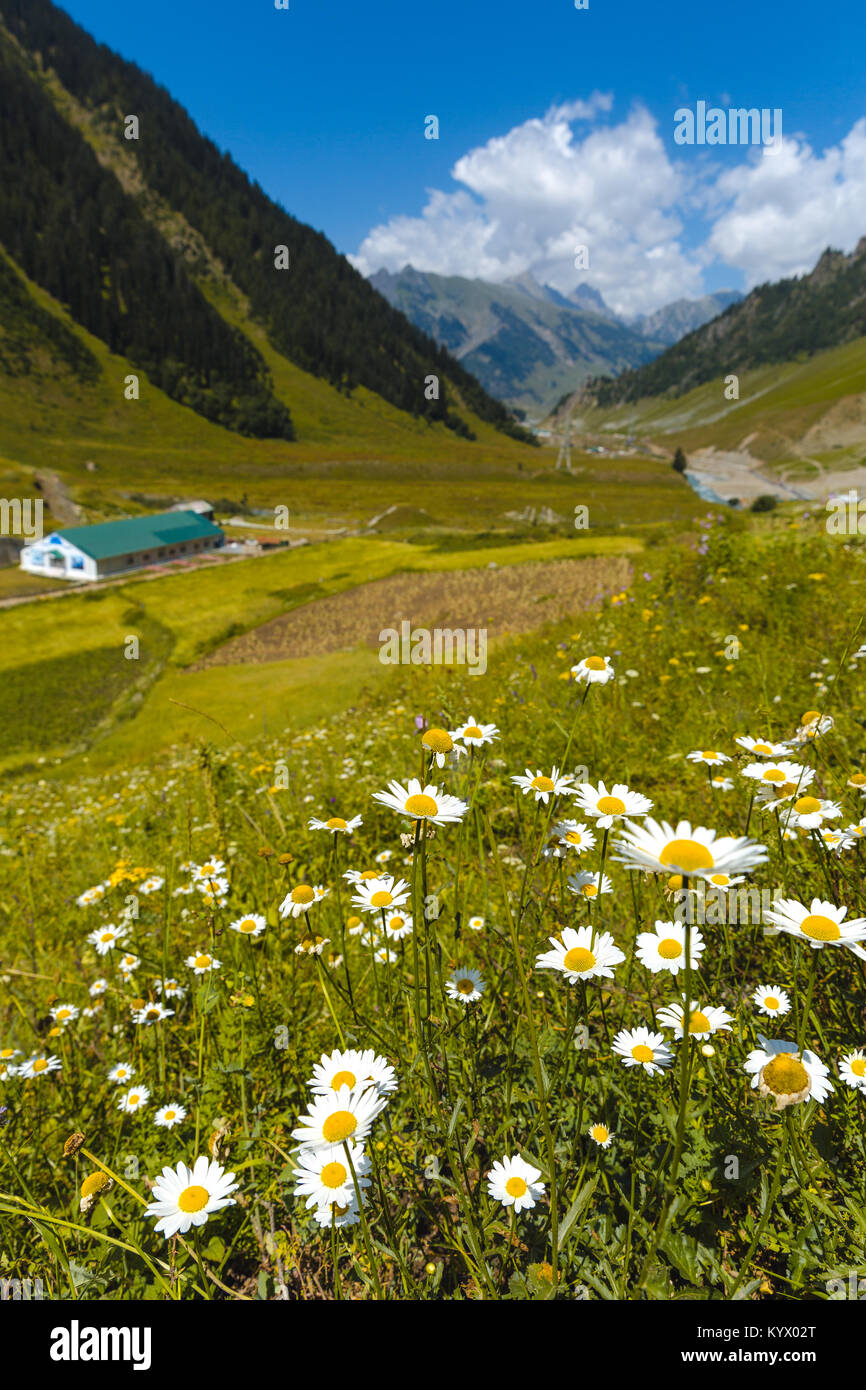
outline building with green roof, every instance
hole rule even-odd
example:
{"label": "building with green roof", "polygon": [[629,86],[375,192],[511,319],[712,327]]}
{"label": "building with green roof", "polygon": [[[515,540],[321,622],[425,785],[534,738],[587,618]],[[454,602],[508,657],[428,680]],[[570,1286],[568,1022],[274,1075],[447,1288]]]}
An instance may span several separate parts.
{"label": "building with green roof", "polygon": [[31,573],[52,578],[89,581],[128,572],[138,568],[190,557],[221,547],[224,542],[224,534],[220,527],[198,512],[190,510],[174,510],[164,513],[123,519],[53,531],[47,536],[21,549],[20,567]]}

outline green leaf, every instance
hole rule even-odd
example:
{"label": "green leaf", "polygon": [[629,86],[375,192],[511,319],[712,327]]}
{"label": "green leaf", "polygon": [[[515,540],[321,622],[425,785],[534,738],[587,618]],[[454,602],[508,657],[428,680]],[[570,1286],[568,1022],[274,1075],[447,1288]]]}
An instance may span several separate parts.
{"label": "green leaf", "polygon": [[599,1180],[599,1175],[597,1174],[584,1183],[568,1210],[559,1228],[558,1237],[558,1249],[562,1250],[569,1233],[587,1206],[594,1192]]}

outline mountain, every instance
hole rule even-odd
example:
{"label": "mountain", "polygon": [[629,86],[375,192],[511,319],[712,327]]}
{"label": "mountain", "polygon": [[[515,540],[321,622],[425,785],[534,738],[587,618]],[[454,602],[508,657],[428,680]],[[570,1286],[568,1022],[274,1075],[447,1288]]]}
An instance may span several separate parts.
{"label": "mountain", "polygon": [[543,414],[566,392],[598,372],[616,372],[648,361],[662,347],[616,319],[594,291],[578,291],[576,302],[539,283],[528,273],[501,284],[419,271],[408,265],[396,274],[383,269],[370,276],[370,283],[419,328],[449,350],[476,377],[490,394],[535,415]]}
{"label": "mountain", "polygon": [[[321,234],[291,216],[197,129],[187,112],[146,74],[94,40],[49,0],[0,0],[0,245],[23,280],[5,265],[0,280],[3,313],[0,354],[19,376],[35,369],[26,341],[47,335],[69,363],[76,355],[65,338],[79,327],[122,356],[168,397],[215,424],[246,436],[290,441],[297,437],[296,403],[278,396],[260,337],[282,358],[332,388],[334,400],[366,393],[406,415],[472,440],[478,419],[519,438],[523,434],[501,402],[492,398],[457,360],[390,305]],[[68,315],[67,333],[48,328],[27,284],[44,290]],[[79,350],[77,371],[99,371]]]}
{"label": "mountain", "polygon": [[670,346],[716,317],[730,306],[741,301],[744,297],[739,291],[725,290],[711,293],[694,300],[679,299],[647,315],[641,315],[629,320],[629,325],[653,341]]}
{"label": "mountain", "polygon": [[692,301],[683,299],[634,320],[621,319],[606,303],[598,291],[583,282],[567,295],[539,281],[528,271],[499,284],[420,271],[409,265],[397,274],[382,269],[370,277],[370,283],[426,333],[448,348],[491,394],[533,415],[545,414],[558,399],[598,372],[608,375],[647,363],[669,344],[717,314],[740,297],[736,291],[724,291]]}
{"label": "mountain", "polygon": [[827,249],[809,274],[759,286],[751,293],[675,344],[649,364],[622,373],[615,379],[606,376],[586,383],[583,398],[604,407],[648,397],[678,397],[707,382],[766,364],[787,362],[845,344],[866,335],[866,236],[850,255]]}

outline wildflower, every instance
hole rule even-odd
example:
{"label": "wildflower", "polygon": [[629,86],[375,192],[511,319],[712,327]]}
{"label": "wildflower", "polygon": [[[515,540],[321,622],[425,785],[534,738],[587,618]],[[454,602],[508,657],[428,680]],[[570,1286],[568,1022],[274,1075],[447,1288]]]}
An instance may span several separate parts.
{"label": "wildflower", "polygon": [[248,914],[229,924],[230,928],[239,934],[256,938],[263,933],[267,925],[265,917],[260,914]]}
{"label": "wildflower", "polygon": [[108,982],[103,977],[94,981],[89,987],[88,992],[91,998],[96,998],[105,993],[108,987]]}
{"label": "wildflower", "polygon": [[828,945],[850,947],[859,958],[866,960],[866,952],[859,943],[866,940],[866,918],[859,918],[846,922],[847,908],[814,898],[809,908],[793,899],[776,899],[771,907],[765,911],[765,918],[776,930],[805,938],[813,949],[820,949]]}
{"label": "wildflower", "polygon": [[589,684],[595,683],[606,684],[614,677],[615,673],[609,658],[592,655],[582,659],[575,665],[571,667],[571,673],[579,682]]}
{"label": "wildflower", "polygon": [[777,1015],[781,1016],[789,1012],[791,1007],[790,1000],[787,992],[774,985],[758,986],[751,997],[760,1011],[770,1016]]}
{"label": "wildflower", "polygon": [[135,1069],[131,1064],[125,1063],[118,1063],[108,1072],[108,1079],[116,1084],[124,1084],[132,1079],[135,1074]]}
{"label": "wildflower", "polygon": [[548,937],[553,950],[538,955],[535,968],[559,970],[564,974],[570,985],[582,979],[599,978],[613,978],[615,966],[623,962],[625,957],[608,932],[602,933],[594,940],[592,926],[583,926],[577,929],[564,928],[560,938]]}
{"label": "wildflower", "polygon": [[324,947],[330,943],[330,938],[325,938],[318,934],[306,934],[294,948],[295,954],[321,955]]}
{"label": "wildflower", "polygon": [[50,1015],[56,1024],[64,1026],[73,1021],[79,1016],[79,1010],[74,1005],[63,1003],[65,1004],[59,1004],[50,1009]]}
{"label": "wildflower", "polygon": [[166,1166],[154,1182],[152,1191],[154,1199],[146,1208],[146,1215],[158,1217],[154,1230],[164,1234],[167,1239],[176,1234],[186,1235],[191,1226],[201,1227],[213,1213],[235,1202],[230,1194],[238,1188],[233,1171],[226,1174],[221,1164],[200,1155],[191,1170],[182,1162],[178,1163],[176,1169]]}
{"label": "wildflower", "polygon": [[723,763],[732,761],[729,756],[715,750],[697,750],[686,755],[688,760],[694,763],[702,763],[709,767],[721,766]]}
{"label": "wildflower", "polygon": [[542,1175],[539,1170],[527,1163],[517,1154],[496,1162],[487,1174],[489,1196],[508,1207],[512,1205],[516,1213],[532,1208],[545,1193],[545,1183],[538,1181]]}
{"label": "wildflower", "polygon": [[168,1008],[159,1002],[150,1002],[133,1011],[132,1018],[133,1024],[149,1026],[163,1021],[167,1018],[174,1015],[174,1010]]}
{"label": "wildflower", "polygon": [[223,878],[227,867],[224,861],[217,859],[211,859],[201,865],[193,866],[191,874],[192,880],[198,884],[206,884],[210,881]]}
{"label": "wildflower", "polygon": [[718,836],[714,830],[699,826],[693,829],[689,821],[681,821],[674,827],[665,821],[660,824],[649,817],[642,826],[627,820],[627,830],[617,844],[618,853],[613,856],[629,868],[661,873],[675,871],[688,875],[706,876],[708,871],[729,872],[748,871],[767,859],[767,849],[762,845],[745,837]]}
{"label": "wildflower", "polygon": [[336,1091],[313,1097],[308,1113],[300,1117],[301,1122],[291,1135],[305,1147],[328,1147],[350,1140],[354,1143],[363,1143],[369,1134],[375,1120],[388,1102],[376,1089],[343,1085]]}
{"label": "wildflower", "polygon": [[847,1086],[866,1092],[866,1055],[862,1048],[847,1054],[839,1063],[840,1076]]}
{"label": "wildflower", "polygon": [[671,1063],[672,1055],[661,1033],[650,1032],[645,1026],[629,1030],[621,1030],[613,1040],[612,1049],[622,1060],[626,1067],[642,1067],[651,1075],[662,1072]]}
{"label": "wildflower", "polygon": [[336,834],[338,833],[351,834],[362,824],[362,818],[359,814],[348,821],[340,817],[332,817],[325,821],[313,818],[308,821],[308,829],[329,831]]}
{"label": "wildflower", "polygon": [[456,748],[451,734],[446,730],[439,728],[430,728],[423,733],[421,739],[421,745],[434,755],[437,767],[441,769],[445,764],[447,754],[455,751],[460,752],[465,752],[465,750]]}
{"label": "wildflower", "polygon": [[177,1102],[160,1108],[156,1113],[154,1120],[155,1125],[167,1128],[173,1128],[186,1118],[187,1112],[185,1108]]}
{"label": "wildflower", "polygon": [[140,965],[140,958],[131,953],[126,953],[120,960],[118,964],[118,968],[121,974],[125,977],[131,976]]}
{"label": "wildflower", "polygon": [[[653,973],[668,971],[675,977],[685,965],[685,924],[668,921],[656,920],[654,931],[638,933],[636,943],[637,955],[643,965]],[[692,928],[690,940],[690,964],[693,969],[699,962],[704,949],[703,937],[697,928]]]}
{"label": "wildflower", "polygon": [[388,874],[381,878],[366,881],[357,885],[356,892],[352,899],[352,905],[358,907],[364,912],[377,912],[397,909],[407,902],[411,893],[410,885],[403,879],[398,880]]}
{"label": "wildflower", "polygon": [[148,1087],[134,1087],[118,1099],[117,1108],[125,1113],[132,1113],[144,1107],[149,1099],[150,1093]]}
{"label": "wildflower", "polygon": [[308,884],[301,884],[293,888],[284,899],[279,909],[279,915],[283,918],[290,916],[296,918],[306,913],[317,900],[315,888]]}
{"label": "wildflower", "polygon": [[373,799],[401,814],[426,823],[441,824],[459,822],[468,808],[467,803],[447,793],[440,793],[436,785],[429,784],[422,787],[419,779],[411,779],[406,787],[394,780],[388,783],[389,792],[376,792]]}
{"label": "wildflower", "polygon": [[[293,1170],[297,1182],[293,1195],[307,1198],[305,1205],[308,1209],[314,1207],[330,1209],[333,1204],[344,1207],[350,1206],[356,1199],[355,1187],[344,1146],[337,1146],[302,1150],[298,1156],[298,1166]],[[360,1190],[370,1187],[370,1161],[359,1144],[347,1144]]]}
{"label": "wildflower", "polygon": [[107,1174],[100,1170],[96,1170],[88,1175],[82,1182],[80,1192],[79,1210],[82,1215],[88,1215],[101,1198],[113,1187],[114,1181]]}
{"label": "wildflower", "polygon": [[609,793],[604,782],[600,781],[596,789],[589,784],[581,784],[573,791],[582,811],[597,819],[600,828],[609,828],[627,816],[645,815],[652,808],[653,802],[648,798],[632,791],[624,784],[614,784]]}
{"label": "wildflower", "polygon": [[607,875],[584,872],[579,872],[568,877],[566,881],[569,890],[590,900],[594,899],[601,894],[611,893],[613,891],[611,881]]}
{"label": "wildflower", "polygon": [[485,918],[480,915],[468,917],[467,924],[470,929],[477,932],[483,930],[485,925]]}
{"label": "wildflower", "polygon": [[395,965],[399,959],[398,955],[389,948],[385,946],[378,946],[373,953],[373,958],[374,962],[380,965]]}
{"label": "wildflower", "polygon": [[532,792],[536,801],[541,801],[546,805],[551,795],[557,796],[572,793],[574,789],[571,784],[572,780],[570,775],[560,776],[559,770],[554,766],[549,777],[537,770],[535,774],[527,766],[525,775],[513,775],[510,780],[522,789],[524,796]]}
{"label": "wildflower", "polygon": [[579,855],[586,853],[596,845],[596,838],[586,825],[575,820],[564,820],[555,824],[551,832],[551,839],[566,850],[573,850]]}
{"label": "wildflower", "polygon": [[834,1088],[828,1078],[829,1070],[816,1055],[807,1049],[800,1054],[796,1044],[778,1040],[770,1040],[758,1034],[761,1047],[752,1051],[744,1064],[744,1070],[753,1076],[752,1087],[765,1097],[773,1097],[777,1111],[810,1098],[822,1103]]}
{"label": "wildflower", "polygon": [[[730,1031],[731,1015],[721,1008],[712,1006],[701,1007],[697,1001],[691,1001],[688,1025],[689,1036],[702,1040],[721,1030]],[[681,1004],[672,1004],[660,1010],[657,1015],[658,1020],[663,1026],[672,1028],[677,1038],[682,1038],[686,1029],[686,1016],[684,1008]]]}
{"label": "wildflower", "polygon": [[95,948],[99,955],[104,956],[115,946],[122,942],[127,933],[127,926],[116,927],[112,924],[108,924],[89,933],[87,939]]}
{"label": "wildflower", "polygon": [[34,1079],[48,1072],[60,1070],[62,1065],[60,1058],[55,1055],[38,1054],[21,1064],[17,1069],[18,1075],[25,1079]]}
{"label": "wildflower", "polygon": [[790,744],[783,742],[775,742],[769,739],[760,738],[756,739],[749,736],[737,736],[734,741],[747,751],[760,757],[771,758],[780,758],[790,751]]}
{"label": "wildflower", "polygon": [[76,900],[76,905],[83,907],[91,905],[104,897],[105,891],[105,885],[99,884],[83,892]]}
{"label": "wildflower", "polygon": [[451,735],[452,739],[459,739],[469,747],[480,747],[500,737],[499,728],[494,724],[478,725],[471,717],[468,721],[453,731]]}
{"label": "wildflower", "polygon": [[317,1206],[314,1213],[315,1220],[321,1227],[338,1229],[358,1224],[360,1220],[360,1213],[355,1198],[349,1204],[342,1206],[336,1202],[321,1206]]}
{"label": "wildflower", "polygon": [[465,1005],[476,1002],[481,998],[486,986],[480,973],[476,970],[464,967],[455,971],[445,984],[446,993],[450,999],[461,1002]]}
{"label": "wildflower", "polygon": [[315,1064],[312,1075],[307,1084],[314,1094],[327,1096],[345,1086],[360,1090],[372,1087],[379,1095],[384,1096],[396,1090],[398,1084],[393,1066],[372,1049],[361,1050],[355,1049],[342,1050],[336,1049],[329,1054],[322,1054],[320,1062]]}
{"label": "wildflower", "polygon": [[153,982],[157,993],[164,994],[166,998],[184,998],[186,991],[175,979],[171,978],[164,981],[158,979]]}
{"label": "wildflower", "polygon": [[608,1148],[612,1142],[615,1134],[604,1124],[600,1122],[593,1122],[590,1126],[587,1132],[589,1137],[600,1147],[604,1149]]}
{"label": "wildflower", "polygon": [[732,779],[724,776],[716,776],[711,778],[711,785],[714,790],[728,792],[734,790],[734,783]]}
{"label": "wildflower", "polygon": [[836,819],[842,815],[842,808],[838,803],[808,795],[797,798],[793,805],[785,814],[783,824],[792,828],[815,829],[823,825],[824,821]]}
{"label": "wildflower", "polygon": [[186,962],[187,967],[193,970],[194,974],[201,975],[212,971],[221,968],[221,963],[209,953],[205,952],[199,952],[186,958]]}
{"label": "wildflower", "polygon": [[407,937],[413,931],[413,920],[411,916],[404,916],[397,913],[392,916],[386,915],[384,924],[385,936],[390,941],[398,941]]}

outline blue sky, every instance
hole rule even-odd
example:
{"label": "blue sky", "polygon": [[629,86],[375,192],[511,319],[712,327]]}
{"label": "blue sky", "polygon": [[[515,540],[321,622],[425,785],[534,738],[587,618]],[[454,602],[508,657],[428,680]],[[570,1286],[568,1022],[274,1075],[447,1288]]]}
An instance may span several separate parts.
{"label": "blue sky", "polygon": [[[418,0],[291,0],[289,11],[277,11],[270,0],[148,0],[147,5],[123,5],[114,0],[67,0],[64,8],[93,34],[150,72],[188,109],[199,126],[295,215],[321,229],[365,270],[406,257],[425,268],[499,278],[525,267],[565,289],[576,280],[567,246],[577,233],[590,239],[590,268],[583,276],[626,310],[649,308],[680,281],[686,293],[800,272],[828,240],[854,244],[859,205],[866,228],[866,106],[862,68],[866,37],[863,0],[834,0],[825,16],[805,0],[730,0],[718,6],[600,0],[577,12],[571,0],[440,0],[427,6]],[[782,108],[784,135],[794,143],[763,176],[747,167],[759,157],[742,147],[704,151],[673,145],[673,111],[701,99],[711,104]],[[524,207],[520,189],[548,164],[548,176],[574,207],[541,206],[546,193],[537,186]],[[570,121],[571,103],[590,101],[599,94],[589,117]],[[439,140],[423,139],[423,121],[431,113],[440,118]],[[453,170],[468,157],[469,180],[454,180]],[[503,168],[511,171],[511,190],[495,190]],[[804,227],[800,238],[779,234],[792,221]],[[608,176],[625,150],[620,185]],[[623,200],[640,185],[631,220]]]}

